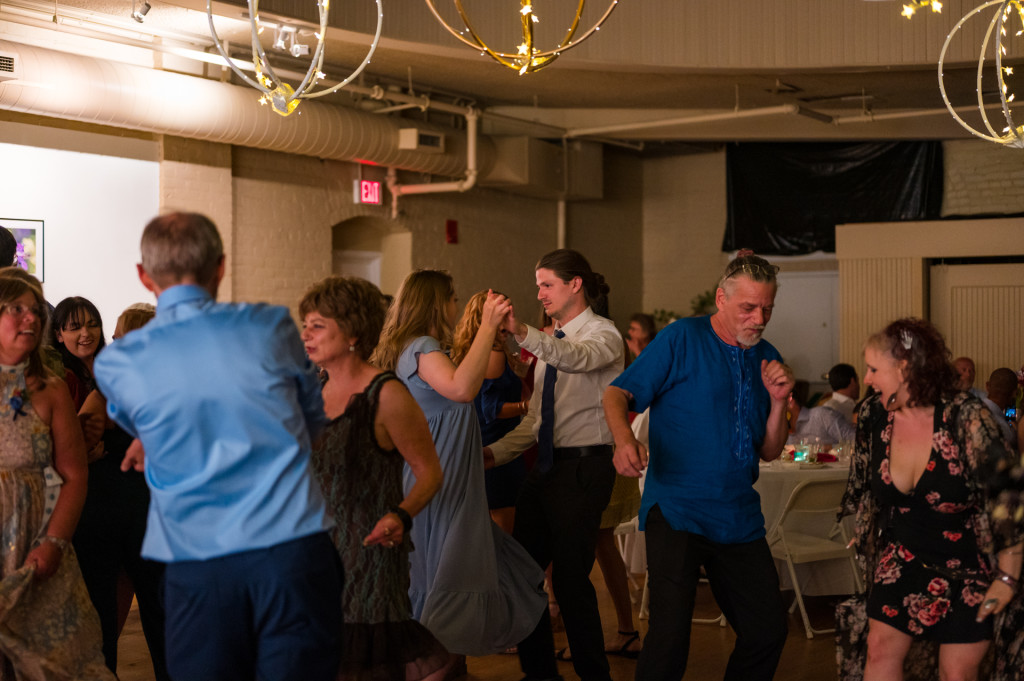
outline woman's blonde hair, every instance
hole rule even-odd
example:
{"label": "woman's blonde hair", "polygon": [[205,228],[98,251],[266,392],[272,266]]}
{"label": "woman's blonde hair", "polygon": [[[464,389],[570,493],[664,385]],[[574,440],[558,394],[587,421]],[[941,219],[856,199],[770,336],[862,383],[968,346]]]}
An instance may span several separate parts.
{"label": "woman's blonde hair", "polygon": [[122,326],[122,335],[140,328],[152,320],[155,316],[155,308],[152,304],[146,303],[136,303],[131,305],[122,312],[118,319],[118,323]]}
{"label": "woman's blonde hair", "polygon": [[427,269],[413,271],[407,276],[387,314],[379,342],[370,359],[370,363],[382,369],[393,371],[403,350],[414,338],[431,335],[439,341],[444,350],[451,346],[452,328],[445,316],[445,306],[455,293],[453,279],[446,271]]}
{"label": "woman's blonde hair", "polygon": [[473,295],[466,304],[463,314],[454,332],[451,357],[453,363],[459,365],[466,356],[479,329],[481,323],[483,306],[487,298],[487,291],[482,291]]}
{"label": "woman's blonde hair", "polygon": [[27,292],[32,292],[40,324],[40,331],[36,338],[36,344],[28,355],[28,364],[25,375],[43,378],[50,374],[45,368],[40,347],[48,322],[49,310],[44,298],[41,286],[38,280],[21,268],[11,266],[0,268],[0,314],[4,313],[7,307]]}
{"label": "woman's blonde hair", "polygon": [[[480,327],[482,319],[482,310],[487,298],[488,291],[484,290],[473,295],[467,303],[462,316],[454,332],[451,360],[458,366],[468,353]],[[509,362],[512,363],[512,358],[507,348],[503,343],[501,348]],[[494,290],[495,295],[500,293]]]}

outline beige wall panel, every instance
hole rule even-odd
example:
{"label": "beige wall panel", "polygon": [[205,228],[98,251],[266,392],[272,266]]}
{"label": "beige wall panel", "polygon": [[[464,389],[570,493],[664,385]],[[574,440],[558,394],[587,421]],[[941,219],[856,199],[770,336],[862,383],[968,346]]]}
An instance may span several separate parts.
{"label": "beige wall panel", "polygon": [[869,335],[881,329],[890,321],[905,316],[920,316],[922,312],[921,294],[923,277],[920,261],[913,258],[878,258],[844,259],[840,256],[839,265],[840,297],[840,361],[857,366],[859,375],[863,376],[864,367],[862,354],[863,344]]}
{"label": "beige wall panel", "polygon": [[1024,264],[999,264],[995,265],[971,265],[935,266],[931,268],[932,319],[943,334],[954,357],[967,356],[975,360],[976,367],[976,387],[983,389],[986,380],[993,370],[1000,367],[1018,368],[1024,360]]}

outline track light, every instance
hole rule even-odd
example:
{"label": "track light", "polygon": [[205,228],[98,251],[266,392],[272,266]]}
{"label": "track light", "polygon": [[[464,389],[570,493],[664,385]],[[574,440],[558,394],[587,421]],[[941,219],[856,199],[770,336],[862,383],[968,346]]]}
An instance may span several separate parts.
{"label": "track light", "polygon": [[274,41],[272,45],[273,49],[282,51],[286,50],[285,31],[285,27],[278,27],[275,31]]}
{"label": "track light", "polygon": [[308,45],[297,43],[293,43],[290,48],[290,52],[292,56],[296,58],[309,55],[310,49]]}
{"label": "track light", "polygon": [[147,14],[150,10],[151,6],[148,0],[144,0],[141,6],[140,5],[137,9],[133,0],[133,9],[131,16],[137,23],[143,23]]}

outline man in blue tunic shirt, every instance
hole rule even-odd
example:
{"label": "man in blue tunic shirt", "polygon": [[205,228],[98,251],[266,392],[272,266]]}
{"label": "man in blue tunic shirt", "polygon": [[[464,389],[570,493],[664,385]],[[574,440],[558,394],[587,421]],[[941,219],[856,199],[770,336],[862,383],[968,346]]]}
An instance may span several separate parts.
{"label": "man in blue tunic shirt", "polygon": [[214,302],[225,267],[222,242],[214,224],[201,215],[176,213],[154,218],[143,231],[139,274],[142,283],[159,297],[155,320],[112,344],[96,358],[95,375],[111,418],[140,441],[145,451],[144,473],[152,495],[142,556],[165,563],[166,643],[169,672],[174,679],[225,681],[335,679],[341,628],[340,575],[324,500],[309,469],[311,442],[327,423],[318,381],[286,307]]}
{"label": "man in blue tunic shirt", "polygon": [[780,455],[787,436],[786,401],[795,381],[774,347],[760,338],[775,303],[777,267],[748,252],[743,252],[727,266],[716,293],[716,314],[678,320],[662,330],[632,365],[607,388],[604,399],[606,416],[616,444],[614,461],[619,474],[638,477],[648,464],[648,454],[630,429],[627,413],[650,408],[650,457],[640,513],[640,528],[646,531],[650,587],[650,624],[636,672],[637,680],[677,681],[685,674],[696,586],[703,566],[717,601],[738,636],[724,678],[747,681],[773,678],[786,638],[787,620],[774,563],[766,541],[759,497],[753,486],[758,476],[758,460],[772,460]]}

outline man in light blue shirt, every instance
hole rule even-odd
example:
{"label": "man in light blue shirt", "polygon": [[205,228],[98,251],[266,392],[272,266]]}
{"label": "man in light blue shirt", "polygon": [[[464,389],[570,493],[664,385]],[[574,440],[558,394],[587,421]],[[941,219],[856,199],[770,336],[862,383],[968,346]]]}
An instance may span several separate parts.
{"label": "man in light blue shirt", "polygon": [[167,655],[170,674],[177,679],[221,681],[229,679],[334,679],[337,671],[340,634],[340,575],[324,500],[309,468],[311,443],[326,423],[319,384],[286,307],[214,302],[225,264],[221,240],[215,226],[202,215],[175,213],[153,219],[142,234],[140,281],[158,296],[157,315],[148,325],[112,344],[96,358],[95,375],[111,418],[140,441],[145,453],[144,472],[152,495],[142,556],[167,563],[165,582]]}

